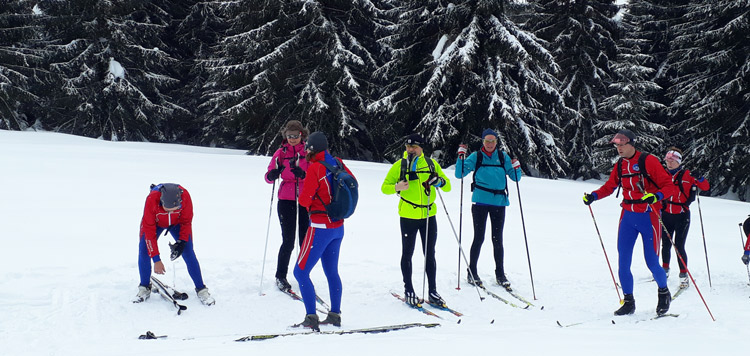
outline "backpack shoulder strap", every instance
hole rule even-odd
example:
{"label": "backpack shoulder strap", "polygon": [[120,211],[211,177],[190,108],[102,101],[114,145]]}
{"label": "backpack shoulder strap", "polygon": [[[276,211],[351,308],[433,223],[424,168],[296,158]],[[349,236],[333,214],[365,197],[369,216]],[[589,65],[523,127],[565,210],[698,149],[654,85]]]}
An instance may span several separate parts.
{"label": "backpack shoulder strap", "polygon": [[432,158],[428,157],[425,158],[427,159],[425,159],[427,163],[429,170],[431,174],[435,173],[435,168],[434,161]]}
{"label": "backpack shoulder strap", "polygon": [[647,157],[652,155],[647,153],[641,152],[641,156],[639,158],[639,166],[641,174],[645,176],[645,178],[649,180],[652,184],[658,188],[660,188],[658,184],[652,179],[646,169],[646,161]]}
{"label": "backpack shoulder strap", "polygon": [[400,163],[401,163],[400,168],[399,182],[401,181],[405,181],[406,179],[406,174],[408,167],[408,163],[406,158],[401,158]]}
{"label": "backpack shoulder strap", "polygon": [[685,170],[683,169],[678,172],[677,173],[673,181],[674,184],[677,185],[680,191],[686,198],[689,197],[688,194],[685,193],[684,188],[682,182],[683,176],[684,178]]}

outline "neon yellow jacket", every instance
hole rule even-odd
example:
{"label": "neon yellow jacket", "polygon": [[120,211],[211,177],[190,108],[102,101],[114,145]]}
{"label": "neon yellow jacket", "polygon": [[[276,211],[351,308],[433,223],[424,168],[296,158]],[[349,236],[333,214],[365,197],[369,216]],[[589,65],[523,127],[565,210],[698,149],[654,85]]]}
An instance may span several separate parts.
{"label": "neon yellow jacket", "polygon": [[[430,190],[429,197],[425,192],[423,184],[431,175],[428,164],[425,160],[424,154],[422,154],[408,167],[406,178],[409,183],[409,188],[400,192],[399,209],[399,215],[404,218],[415,219],[425,219],[428,205],[430,206],[429,211],[429,216],[435,216],[437,209],[435,202],[438,198],[435,186],[430,186]],[[398,182],[401,174],[401,164],[402,160],[397,160],[390,169],[380,189],[384,194],[389,195],[396,193],[395,186]],[[435,173],[445,180],[445,184],[439,188],[448,193],[451,189],[450,179],[444,174],[439,164],[433,159],[434,165]],[[407,154],[405,151],[403,157],[407,159]]]}

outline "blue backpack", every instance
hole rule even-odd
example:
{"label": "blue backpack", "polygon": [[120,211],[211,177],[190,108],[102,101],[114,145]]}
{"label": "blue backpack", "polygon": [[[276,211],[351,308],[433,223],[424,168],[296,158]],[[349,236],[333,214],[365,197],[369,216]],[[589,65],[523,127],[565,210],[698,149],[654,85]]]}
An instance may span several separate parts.
{"label": "blue backpack", "polygon": [[[310,213],[325,213],[333,220],[340,220],[350,217],[353,213],[356,207],[358,200],[358,183],[355,178],[344,169],[342,161],[338,158],[335,159],[339,166],[334,166],[324,161],[319,161],[331,174],[331,193],[332,197],[330,205],[323,203],[326,211],[313,211]],[[316,191],[316,196],[322,203],[322,200]]]}

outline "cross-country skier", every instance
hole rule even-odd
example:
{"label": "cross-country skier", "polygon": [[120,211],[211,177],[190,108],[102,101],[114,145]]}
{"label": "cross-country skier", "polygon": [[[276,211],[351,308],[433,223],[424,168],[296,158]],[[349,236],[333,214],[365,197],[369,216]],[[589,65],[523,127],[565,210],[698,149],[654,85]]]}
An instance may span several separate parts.
{"label": "cross-country skier", "polygon": [[[306,158],[309,164],[303,190],[299,194],[299,204],[307,208],[310,216],[310,225],[305,236],[294,271],[294,275],[298,282],[306,312],[305,320],[299,325],[319,331],[319,324],[331,324],[337,326],[341,325],[341,308],[342,284],[338,271],[339,252],[344,234],[344,220],[333,220],[327,215],[325,205],[330,204],[332,200],[331,188],[332,178],[326,167],[320,162],[324,161],[332,166],[339,166],[339,161],[328,153],[328,142],[326,136],[321,132],[315,132],[309,135],[306,146],[307,153]],[[316,310],[316,294],[314,286],[310,278],[310,273],[316,264],[320,260],[328,282],[331,304],[331,308],[325,320],[320,323]],[[350,171],[344,164],[343,168],[353,177]]]}
{"label": "cross-country skier", "polygon": [[455,172],[456,178],[462,178],[474,171],[472,187],[472,212],[474,232],[474,236],[470,252],[470,263],[467,275],[469,284],[482,286],[482,282],[477,273],[477,265],[481,249],[485,236],[486,222],[489,214],[491,225],[491,235],[495,265],[495,276],[498,284],[507,288],[511,286],[504,272],[504,261],[503,232],[506,208],[509,204],[506,176],[516,182],[520,180],[522,175],[519,161],[511,158],[504,151],[497,149],[498,134],[493,129],[485,129],[482,134],[483,145],[480,151],[472,153],[467,157],[467,146],[463,144],[459,146]]}
{"label": "cross-country skier", "polygon": [[742,262],[746,265],[750,264],[750,217],[749,217],[744,221],[743,226],[743,230],[746,236],[746,238],[743,256],[741,258]]}
{"label": "cross-country skier", "polygon": [[619,278],[624,294],[624,304],[616,311],[615,315],[626,315],[635,313],[635,302],[633,294],[633,276],[630,270],[634,246],[639,233],[642,239],[644,258],[658,286],[658,301],[656,311],[660,316],[668,311],[671,300],[671,294],[667,286],[666,273],[659,264],[657,250],[662,229],[659,222],[662,200],[676,194],[677,188],[673,183],[669,175],[656,157],[639,151],[635,147],[637,142],[635,134],[629,130],[622,129],[611,140],[621,158],[615,165],[606,183],[597,190],[583,196],[583,202],[588,205],[597,200],[609,196],[621,185],[623,195],[622,210],[618,232]]}
{"label": "cross-country skier", "polygon": [[279,185],[277,211],[281,227],[282,241],[278,254],[277,267],[275,275],[277,287],[284,292],[290,290],[291,286],[287,279],[288,268],[291,255],[294,248],[295,234],[295,228],[298,228],[300,246],[309,225],[309,219],[306,209],[297,203],[298,193],[302,190],[308,164],[305,154],[304,142],[310,132],[297,120],[291,120],[280,130],[283,138],[282,145],[274,154],[269,165],[265,178],[266,182],[270,184],[280,177],[282,181]]}
{"label": "cross-country skier", "polygon": [[426,260],[426,271],[429,289],[429,301],[434,304],[444,306],[446,301],[438,294],[436,283],[436,266],[435,251],[437,236],[436,207],[435,202],[437,198],[436,187],[448,193],[451,188],[450,181],[436,161],[424,155],[422,146],[426,143],[420,134],[410,134],[405,143],[406,149],[401,160],[396,161],[389,170],[380,190],[385,194],[398,194],[400,198],[398,208],[400,218],[401,240],[402,244],[401,267],[405,289],[405,299],[408,304],[415,306],[421,305],[421,301],[415,292],[412,282],[412,258],[415,248],[417,231],[419,232]]}
{"label": "cross-country skier", "polygon": [[[706,192],[710,187],[708,181],[702,177],[696,179],[689,170],[682,168],[682,151],[675,147],[670,147],[664,158],[665,163],[674,183],[678,188],[677,193],[664,201],[662,219],[667,233],[672,236],[676,248],[683,260],[678,259],[680,270],[679,276],[680,280],[680,288],[688,288],[689,282],[686,265],[688,260],[685,248],[690,222],[690,216],[689,205],[695,197],[695,188]],[[662,265],[668,277],[672,244],[668,238],[662,238]]]}
{"label": "cross-country skier", "polygon": [[185,262],[190,276],[194,283],[197,295],[202,303],[206,305],[213,305],[215,301],[203,281],[200,266],[193,248],[192,222],[193,218],[193,204],[189,193],[184,187],[173,183],[165,183],[152,186],[150,192],[146,199],[145,206],[140,228],[139,258],[138,262],[140,277],[140,283],[135,301],[139,302],[148,299],[151,293],[150,279],[152,270],[151,261],[153,261],[153,269],[156,274],[164,274],[166,270],[160,258],[157,240],[163,231],[168,231],[177,242],[170,246],[172,250],[171,259],[173,260],[181,256]]}

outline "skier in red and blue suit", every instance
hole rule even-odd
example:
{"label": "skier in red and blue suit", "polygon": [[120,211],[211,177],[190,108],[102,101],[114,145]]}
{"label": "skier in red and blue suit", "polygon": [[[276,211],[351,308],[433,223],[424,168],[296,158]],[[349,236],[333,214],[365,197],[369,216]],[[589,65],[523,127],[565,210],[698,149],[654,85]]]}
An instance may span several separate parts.
{"label": "skier in red and blue suit", "polygon": [[151,261],[153,261],[154,272],[158,274],[164,274],[166,270],[161,260],[157,242],[159,235],[166,230],[172,235],[176,242],[173,246],[173,260],[181,255],[185,262],[190,276],[194,283],[196,292],[203,303],[207,305],[212,305],[214,301],[203,281],[200,266],[193,248],[192,224],[193,214],[193,206],[191,197],[187,189],[178,184],[170,183],[164,183],[156,185],[152,185],[151,190],[146,199],[140,230],[139,256],[138,261],[140,278],[139,291],[139,301],[147,300],[150,293]]}
{"label": "skier in red and blue suit", "polygon": [[[615,312],[615,315],[626,315],[635,313],[635,304],[633,294],[633,276],[630,270],[634,245],[639,233],[642,238],[644,258],[659,288],[658,293],[657,314],[663,314],[668,311],[671,300],[671,294],[668,289],[666,273],[660,265],[657,253],[660,243],[662,229],[660,225],[661,201],[676,194],[677,188],[673,183],[671,177],[655,156],[650,155],[646,156],[643,167],[639,166],[640,157],[645,154],[635,149],[636,135],[629,130],[619,130],[611,141],[616,148],[621,159],[621,163],[616,163],[607,181],[604,185],[590,194],[585,194],[583,200],[586,205],[610,195],[621,185],[623,194],[622,209],[618,231],[619,277],[625,298],[623,306]],[[618,166],[622,172],[617,172]]]}
{"label": "skier in red and blue suit", "polygon": [[[324,161],[333,166],[340,165],[328,152],[328,144],[326,136],[320,132],[313,132],[308,138],[306,147],[308,152],[306,158],[309,164],[303,189],[299,196],[299,204],[307,208],[310,218],[310,225],[305,236],[294,271],[294,275],[298,282],[306,311],[305,320],[299,325],[319,331],[319,323],[340,326],[341,322],[341,308],[342,284],[338,271],[338,264],[340,247],[344,234],[344,220],[332,220],[326,213],[325,204],[330,204],[332,199],[331,192],[332,179],[325,166],[319,162]],[[313,283],[310,279],[310,272],[320,259],[328,283],[331,303],[330,312],[325,320],[320,323],[316,311],[316,295]],[[350,170],[344,165],[345,171],[354,177]]]}

